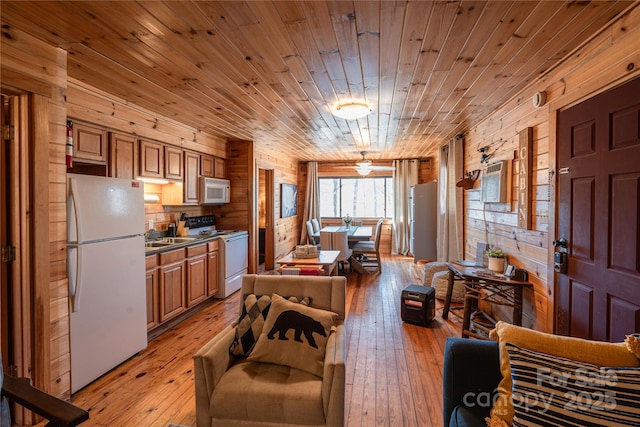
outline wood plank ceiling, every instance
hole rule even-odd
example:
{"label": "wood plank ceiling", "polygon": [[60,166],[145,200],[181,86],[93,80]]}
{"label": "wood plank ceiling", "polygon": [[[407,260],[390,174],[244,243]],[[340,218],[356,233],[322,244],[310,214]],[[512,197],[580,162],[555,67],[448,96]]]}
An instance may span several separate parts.
{"label": "wood plank ceiling", "polygon": [[[360,150],[367,150],[371,159],[428,157],[440,144],[473,126],[593,35],[634,2],[626,1],[8,1],[3,0],[0,13],[2,24],[19,29],[68,50],[68,75],[161,115],[223,138],[253,140],[302,160],[357,160]],[[349,121],[332,116],[331,107],[346,97],[366,99],[374,111],[364,119]]]}

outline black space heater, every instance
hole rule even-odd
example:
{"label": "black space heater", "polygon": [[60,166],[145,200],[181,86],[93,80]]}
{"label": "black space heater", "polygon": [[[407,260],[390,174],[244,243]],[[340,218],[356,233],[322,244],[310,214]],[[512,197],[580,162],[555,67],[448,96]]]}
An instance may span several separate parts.
{"label": "black space heater", "polygon": [[426,326],[435,318],[435,288],[413,284],[407,287],[402,291],[401,298],[401,319],[405,322]]}

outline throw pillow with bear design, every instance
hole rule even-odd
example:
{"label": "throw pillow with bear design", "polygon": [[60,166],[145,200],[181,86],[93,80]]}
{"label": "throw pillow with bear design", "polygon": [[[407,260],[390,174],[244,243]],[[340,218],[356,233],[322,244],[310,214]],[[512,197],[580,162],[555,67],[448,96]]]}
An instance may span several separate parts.
{"label": "throw pillow with bear design", "polygon": [[271,305],[260,336],[247,360],[285,365],[312,373],[320,377],[323,375],[323,366],[326,344],[338,314],[332,312],[296,304],[288,301],[274,293]]}

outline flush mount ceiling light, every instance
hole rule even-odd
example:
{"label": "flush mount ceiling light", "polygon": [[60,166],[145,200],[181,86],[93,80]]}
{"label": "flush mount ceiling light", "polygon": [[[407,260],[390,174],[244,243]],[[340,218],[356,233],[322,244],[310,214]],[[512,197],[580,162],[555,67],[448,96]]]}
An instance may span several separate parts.
{"label": "flush mount ceiling light", "polygon": [[347,120],[355,120],[364,117],[370,113],[371,113],[372,109],[369,104],[364,101],[356,100],[346,100],[339,103],[335,106],[333,110],[333,114],[338,117]]}

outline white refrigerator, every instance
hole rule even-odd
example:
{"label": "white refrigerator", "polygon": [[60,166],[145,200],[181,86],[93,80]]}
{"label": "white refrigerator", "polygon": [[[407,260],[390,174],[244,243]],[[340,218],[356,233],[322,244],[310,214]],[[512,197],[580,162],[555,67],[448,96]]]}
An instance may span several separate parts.
{"label": "white refrigerator", "polygon": [[145,266],[144,259],[144,214],[143,183],[134,180],[109,178],[84,175],[68,174],[67,218],[68,222],[67,251],[67,272],[69,283],[70,317],[71,393],[77,391],[129,358],[147,346]]}
{"label": "white refrigerator", "polygon": [[420,260],[437,261],[437,205],[438,185],[436,181],[427,183],[415,185],[411,189],[410,197],[411,199],[411,226],[410,230],[411,236],[410,250],[414,257],[414,262]]}

